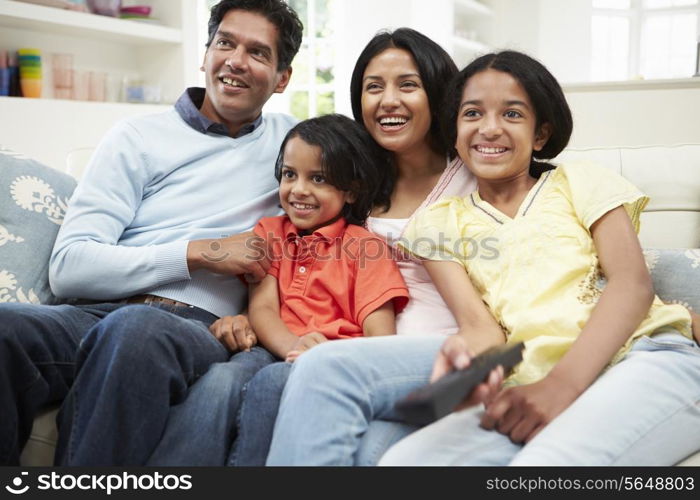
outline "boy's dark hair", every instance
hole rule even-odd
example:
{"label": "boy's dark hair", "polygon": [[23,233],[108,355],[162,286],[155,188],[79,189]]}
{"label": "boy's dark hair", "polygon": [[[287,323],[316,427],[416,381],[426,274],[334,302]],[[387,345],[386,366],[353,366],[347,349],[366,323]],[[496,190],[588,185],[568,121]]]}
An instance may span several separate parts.
{"label": "boy's dark hair", "polygon": [[208,40],[205,47],[209,48],[224,17],[230,10],[237,9],[261,14],[272,24],[278,29],[277,45],[278,61],[277,70],[282,71],[288,68],[298,51],[302,41],[303,25],[294,10],[283,0],[222,0],[211,8],[210,18],[208,24]]}
{"label": "boy's dark hair", "polygon": [[444,100],[445,84],[459,71],[451,57],[440,45],[421,33],[412,29],[403,27],[392,31],[382,31],[376,34],[365,47],[358,58],[352,74],[350,91],[353,115],[356,121],[363,125],[361,101],[363,86],[363,79],[366,68],[372,59],[379,54],[390,48],[396,48],[408,51],[413,57],[417,66],[428,99],[431,116],[431,126],[430,131],[431,145],[435,151],[441,154],[446,154],[452,150],[450,142],[446,142],[441,130],[440,108]]}
{"label": "boy's dark hair", "polygon": [[[533,151],[533,158],[545,160],[555,158],[568,144],[573,128],[573,121],[570,109],[560,85],[546,67],[532,57],[517,51],[503,51],[498,53],[487,54],[474,60],[454,77],[448,87],[442,118],[442,125],[448,141],[454,149],[457,136],[457,118],[464,88],[469,79],[476,74],[489,69],[500,71],[510,75],[517,80],[526,92],[534,107],[536,118],[536,130],[547,122],[551,128],[551,136],[541,151]],[[531,164],[531,174],[536,177],[553,167],[543,162],[537,162],[533,160]]]}
{"label": "boy's dark hair", "polygon": [[364,128],[348,117],[338,114],[331,114],[302,121],[289,131],[282,143],[275,167],[275,176],[280,183],[284,164],[284,150],[288,141],[296,136],[308,144],[319,147],[321,151],[321,168],[327,182],[342,191],[352,193],[356,200],[352,203],[346,203],[342,210],[341,214],[350,224],[363,225],[376,202],[377,190],[390,170],[388,153],[380,148]]}

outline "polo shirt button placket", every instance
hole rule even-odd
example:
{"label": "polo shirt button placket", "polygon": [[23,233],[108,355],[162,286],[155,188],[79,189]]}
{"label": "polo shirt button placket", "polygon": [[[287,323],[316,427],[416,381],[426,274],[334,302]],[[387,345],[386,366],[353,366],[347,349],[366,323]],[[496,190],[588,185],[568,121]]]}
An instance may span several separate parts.
{"label": "polo shirt button placket", "polygon": [[306,267],[302,266],[299,268],[299,272],[302,273],[302,274],[306,272]]}

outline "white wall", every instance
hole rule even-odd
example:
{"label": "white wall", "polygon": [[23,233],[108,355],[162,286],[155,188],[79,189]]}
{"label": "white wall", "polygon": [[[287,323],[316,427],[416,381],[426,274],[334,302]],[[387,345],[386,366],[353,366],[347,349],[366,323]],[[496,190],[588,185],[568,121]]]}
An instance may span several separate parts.
{"label": "white wall", "polygon": [[64,170],[67,153],[74,149],[94,147],[115,122],[126,117],[157,112],[170,108],[170,106],[150,105],[127,105],[116,103],[104,103],[42,99],[10,98],[1,98],[0,103],[0,146],[11,149],[57,169]]}
{"label": "white wall", "polygon": [[692,88],[658,88],[654,86],[641,84],[625,86],[619,89],[604,89],[598,90],[574,89],[564,89],[574,117],[574,132],[571,142],[572,147],[662,145],[668,145],[688,143],[700,143],[700,113],[695,112],[700,108],[700,80]]}

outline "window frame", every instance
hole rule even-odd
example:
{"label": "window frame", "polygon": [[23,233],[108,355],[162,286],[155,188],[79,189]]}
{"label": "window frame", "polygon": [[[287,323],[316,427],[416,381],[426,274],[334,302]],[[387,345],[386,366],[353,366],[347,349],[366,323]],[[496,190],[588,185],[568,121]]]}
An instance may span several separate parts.
{"label": "window frame", "polygon": [[696,14],[696,36],[700,39],[700,1],[694,5],[673,6],[658,8],[649,8],[644,6],[644,0],[630,0],[630,7],[622,9],[613,7],[609,8],[595,7],[591,0],[592,12],[591,16],[621,17],[629,19],[630,23],[628,46],[629,47],[628,62],[628,79],[641,75],[641,63],[642,27],[648,18],[662,15],[677,14]]}

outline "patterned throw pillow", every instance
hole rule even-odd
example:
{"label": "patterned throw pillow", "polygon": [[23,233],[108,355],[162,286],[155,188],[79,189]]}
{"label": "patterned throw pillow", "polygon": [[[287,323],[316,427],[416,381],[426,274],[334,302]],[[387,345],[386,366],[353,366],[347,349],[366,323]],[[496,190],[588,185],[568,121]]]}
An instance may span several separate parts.
{"label": "patterned throw pillow", "polygon": [[76,185],[76,181],[68,175],[27,158],[0,149],[0,302],[19,302],[53,304],[60,302],[51,292],[48,282],[48,264],[54,241],[65,214],[68,201]]}
{"label": "patterned throw pillow", "polygon": [[681,304],[696,313],[700,313],[700,249],[645,249],[644,253],[646,261],[652,277],[656,294],[666,303],[672,303]]}

